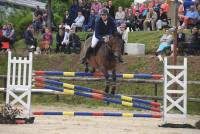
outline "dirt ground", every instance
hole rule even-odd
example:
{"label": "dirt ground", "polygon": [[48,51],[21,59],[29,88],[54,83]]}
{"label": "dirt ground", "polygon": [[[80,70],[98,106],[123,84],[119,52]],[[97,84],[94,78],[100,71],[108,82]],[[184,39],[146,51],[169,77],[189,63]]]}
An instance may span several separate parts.
{"label": "dirt ground", "polygon": [[[119,117],[82,117],[78,116],[74,117],[70,116],[36,116],[35,122],[34,124],[20,125],[0,125],[0,134],[95,134],[151,134],[200,134],[200,130],[194,129],[185,129],[165,128],[157,127],[162,124],[162,119],[137,118]],[[74,107],[68,106],[70,107],[62,106],[40,106],[36,105],[38,106],[33,106],[33,111],[87,111],[91,111],[95,112],[99,111],[104,112],[108,111],[111,112],[120,112],[116,109],[106,108],[89,108],[82,106]],[[200,116],[188,116],[187,120],[183,121],[179,121],[179,123],[188,123],[194,125],[200,118]],[[123,112],[129,112],[127,111],[120,111]],[[175,122],[177,122],[173,120]]]}

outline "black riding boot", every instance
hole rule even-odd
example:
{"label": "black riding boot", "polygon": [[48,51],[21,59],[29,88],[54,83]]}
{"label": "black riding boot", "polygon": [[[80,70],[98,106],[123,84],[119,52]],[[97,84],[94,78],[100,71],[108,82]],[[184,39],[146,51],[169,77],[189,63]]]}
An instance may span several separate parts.
{"label": "black riding boot", "polygon": [[90,46],[87,50],[85,56],[82,58],[81,63],[84,64],[86,63],[86,61],[90,56],[93,52],[93,48]]}

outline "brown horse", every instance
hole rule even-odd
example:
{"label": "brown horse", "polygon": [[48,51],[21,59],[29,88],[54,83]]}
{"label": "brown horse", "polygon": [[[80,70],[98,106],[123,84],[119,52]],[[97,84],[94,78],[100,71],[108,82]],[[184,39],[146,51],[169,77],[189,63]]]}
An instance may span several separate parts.
{"label": "brown horse", "polygon": [[[109,36],[109,41],[106,43],[98,43],[96,47],[98,47],[98,50],[92,54],[90,56],[85,65],[85,71],[87,72],[89,71],[88,67],[88,63],[93,68],[92,72],[95,72],[95,69],[97,69],[104,74],[106,81],[105,93],[109,93],[110,83],[109,79],[109,75],[108,71],[112,71],[112,78],[113,82],[111,83],[112,87],[111,94],[113,95],[115,94],[116,86],[116,66],[120,61],[122,53],[122,50],[124,43],[122,39],[122,36],[118,33],[114,33],[113,35]],[[85,42],[84,47],[81,52],[83,54],[85,53],[87,48],[91,45],[92,37],[89,37]]]}

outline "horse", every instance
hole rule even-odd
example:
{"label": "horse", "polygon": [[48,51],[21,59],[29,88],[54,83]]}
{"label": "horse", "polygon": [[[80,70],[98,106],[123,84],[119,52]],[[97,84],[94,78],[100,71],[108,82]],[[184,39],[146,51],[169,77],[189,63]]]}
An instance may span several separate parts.
{"label": "horse", "polygon": [[[105,78],[105,92],[108,94],[114,95],[115,94],[116,86],[116,66],[120,61],[123,49],[124,42],[122,38],[121,34],[120,34],[116,32],[109,36],[109,40],[107,43],[103,42],[99,42],[96,47],[95,50],[97,52],[93,52],[87,60],[85,64],[85,72],[88,72],[89,70],[89,65],[93,68],[92,72],[94,73],[97,68],[100,72],[102,72]],[[92,37],[89,37],[85,42],[83,47],[85,47],[81,50],[81,54],[85,53],[88,47],[91,45]],[[107,71],[112,71],[112,76],[111,74],[112,80],[112,88],[111,93],[109,93],[110,89],[109,72]]]}

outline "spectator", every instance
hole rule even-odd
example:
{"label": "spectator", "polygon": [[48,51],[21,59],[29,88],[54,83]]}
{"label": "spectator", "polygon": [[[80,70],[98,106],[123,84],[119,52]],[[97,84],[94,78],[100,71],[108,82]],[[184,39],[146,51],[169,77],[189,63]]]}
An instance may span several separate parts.
{"label": "spectator", "polygon": [[191,33],[192,33],[191,36],[190,35],[188,39],[189,45],[188,43],[189,53],[193,52],[193,50],[196,51],[198,49],[200,49],[199,43],[200,45],[199,31],[197,27],[193,27]]}
{"label": "spectator", "polygon": [[71,24],[72,21],[70,17],[69,16],[69,12],[67,11],[65,11],[63,19],[63,23],[66,25],[71,25],[72,23]]}
{"label": "spectator", "polygon": [[128,36],[128,32],[126,28],[126,24],[122,23],[118,28],[117,26],[117,30],[122,36],[123,42],[124,40],[124,45],[122,49],[123,49],[122,52],[122,54],[126,54],[127,56],[127,50]]}
{"label": "spectator", "polygon": [[162,26],[167,26],[168,24],[168,18],[166,12],[163,12],[163,9],[160,9],[160,11],[157,22],[156,23],[157,30],[160,30],[164,27]]}
{"label": "spectator", "polygon": [[74,31],[78,30],[76,29],[77,27],[82,28],[83,24],[85,19],[84,16],[83,16],[81,11],[78,11],[78,15],[76,19],[73,21],[76,23],[72,23],[71,27]]}
{"label": "spectator", "polygon": [[61,44],[62,44],[62,47],[65,53],[68,52],[66,53],[70,53],[70,50],[68,49],[70,49],[68,44],[69,44],[70,28],[71,27],[67,25],[66,27],[65,25],[65,29],[64,38]]}
{"label": "spectator", "polygon": [[118,26],[119,25],[122,23],[124,23],[125,19],[125,12],[124,12],[122,7],[120,6],[119,5],[118,10],[115,15],[115,19]]}
{"label": "spectator", "polygon": [[7,23],[7,29],[6,30],[5,37],[9,39],[10,48],[13,48],[14,47],[15,39],[16,41],[15,31],[13,26],[10,22],[8,25]]}
{"label": "spectator", "polygon": [[125,10],[125,15],[126,15],[125,17],[126,23],[127,28],[128,26],[130,33],[133,29],[134,32],[136,30],[135,27],[136,24],[135,23],[136,19],[134,15],[133,14],[131,7],[130,9]]}
{"label": "spectator", "polygon": [[139,13],[142,14],[144,15],[142,16],[146,16],[146,14],[148,10],[148,6],[146,2],[142,4],[139,9]]}
{"label": "spectator", "polygon": [[34,16],[37,17],[40,15],[41,16],[43,16],[43,13],[39,6],[36,6],[36,8],[34,12]]}
{"label": "spectator", "polygon": [[[77,53],[78,53],[77,50],[78,47],[80,51],[81,44],[80,39],[78,35],[75,34],[77,33],[71,33],[69,37],[69,48],[71,48],[72,47],[74,52]],[[69,50],[70,52],[70,49]]]}
{"label": "spectator", "polygon": [[53,41],[53,39],[51,31],[47,28],[45,28],[45,32],[42,36],[42,39],[40,45],[41,50],[44,51],[42,50],[46,51],[50,49],[52,45]]}
{"label": "spectator", "polygon": [[107,8],[108,6],[108,1],[107,3],[106,1],[102,3],[102,8]]}
{"label": "spectator", "polygon": [[35,32],[37,33],[41,31],[42,31],[43,25],[43,20],[41,15],[38,15],[33,21],[33,27]]}
{"label": "spectator", "polygon": [[150,8],[148,13],[147,14],[146,18],[143,23],[143,26],[144,30],[147,30],[147,27],[151,26],[152,30],[155,30],[155,26],[157,19],[157,13],[152,9],[154,8]]}
{"label": "spectator", "polygon": [[84,25],[85,24],[87,24],[89,20],[90,12],[91,7],[91,3],[85,0],[83,0],[82,12],[84,17],[85,17]]}
{"label": "spectator", "polygon": [[112,1],[110,0],[108,2],[108,6],[107,7],[109,11],[109,15],[114,18],[115,18],[115,8],[112,4]]}
{"label": "spectator", "polygon": [[64,28],[61,24],[59,27],[59,29],[56,35],[56,53],[60,52],[62,49],[62,42],[64,38]]}
{"label": "spectator", "polygon": [[101,3],[97,0],[94,0],[94,1],[91,6],[92,7],[90,8],[95,10],[95,14],[98,14],[100,10],[102,7]]}
{"label": "spectator", "polygon": [[161,54],[165,49],[170,48],[171,48],[171,47],[173,40],[173,36],[171,35],[171,31],[169,30],[165,30],[165,32],[161,38],[160,40],[160,44],[158,50],[157,48],[156,54],[160,61],[164,61],[163,60],[161,56]]}
{"label": "spectator", "polygon": [[155,0],[155,4],[153,8],[155,12],[156,11],[158,13],[159,13],[161,6],[160,0]]}
{"label": "spectator", "polygon": [[94,30],[96,17],[94,9],[91,9],[89,20],[87,24],[86,25],[85,24],[83,28],[84,30],[85,31],[93,31]]}
{"label": "spectator", "polygon": [[162,8],[163,12],[168,13],[169,11],[169,6],[167,2],[167,0],[165,0],[161,5],[161,10]]}
{"label": "spectator", "polygon": [[140,15],[138,11],[136,11],[135,18],[135,28],[138,32],[139,31],[143,30],[143,26],[144,18],[141,13]]}
{"label": "spectator", "polygon": [[193,5],[189,8],[191,9],[187,11],[185,16],[181,15],[183,16],[180,16],[180,19],[184,21],[183,22],[182,27],[187,27],[187,25],[191,24],[196,25],[196,24],[198,20],[199,16],[198,12],[197,12],[195,7]]}
{"label": "spectator", "polygon": [[37,46],[37,42],[33,35],[34,30],[32,24],[30,24],[27,28],[24,34],[25,44],[26,42],[26,46],[29,50],[29,47],[31,49],[35,49]]}
{"label": "spectator", "polygon": [[78,9],[78,5],[76,0],[73,0],[73,2],[71,6],[70,5],[70,9],[69,14],[71,19],[74,20],[77,16]]}

